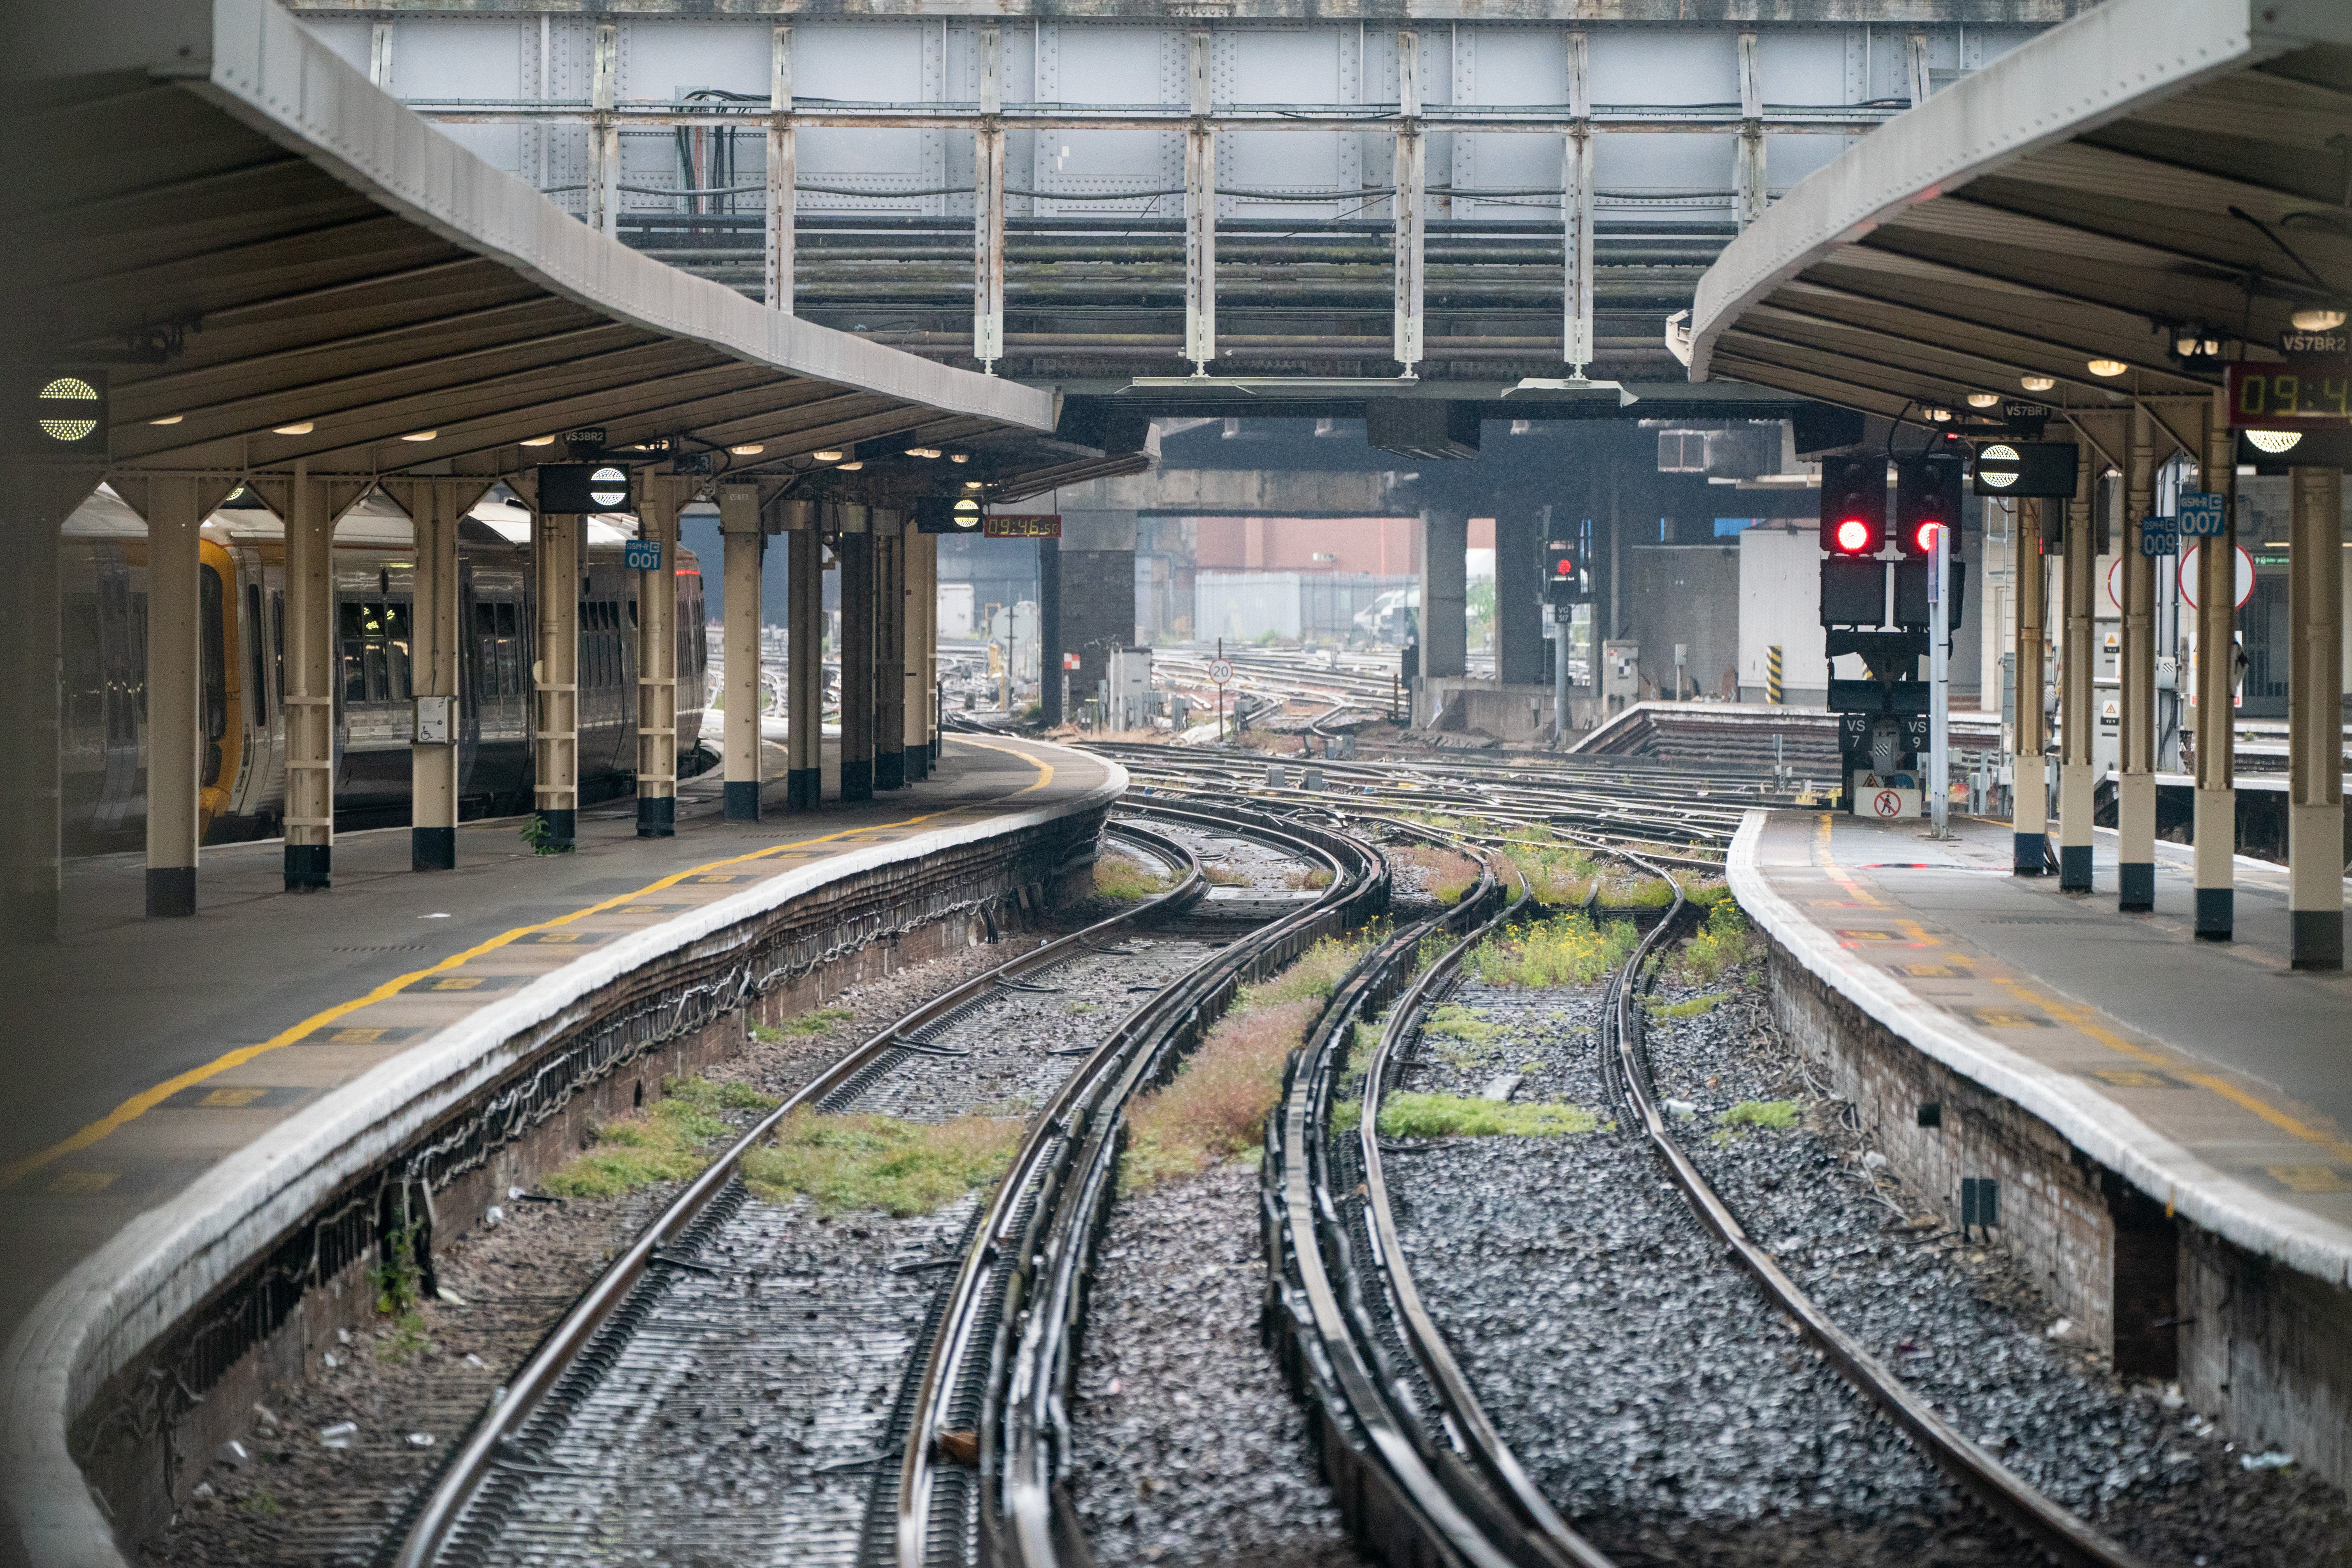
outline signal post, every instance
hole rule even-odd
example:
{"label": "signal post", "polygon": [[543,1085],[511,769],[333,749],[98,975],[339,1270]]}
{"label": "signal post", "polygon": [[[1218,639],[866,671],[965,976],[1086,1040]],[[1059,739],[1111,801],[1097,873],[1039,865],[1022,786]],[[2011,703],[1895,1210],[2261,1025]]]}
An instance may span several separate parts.
{"label": "signal post", "polygon": [[1958,452],[1936,451],[1895,459],[1894,556],[1889,556],[1888,459],[1882,454],[1824,458],[1821,503],[1822,616],[1828,658],[1857,654],[1865,663],[1866,679],[1829,679],[1829,707],[1840,716],[1842,765],[1849,810],[1888,818],[1917,815],[1903,798],[1902,776],[1917,775],[1921,806],[1949,783],[1920,772],[1930,751],[1930,686],[1917,678],[1917,661],[1959,621],[1962,579],[1957,575],[1941,601],[1930,585],[1939,532],[1956,543],[1960,512],[1962,468]]}

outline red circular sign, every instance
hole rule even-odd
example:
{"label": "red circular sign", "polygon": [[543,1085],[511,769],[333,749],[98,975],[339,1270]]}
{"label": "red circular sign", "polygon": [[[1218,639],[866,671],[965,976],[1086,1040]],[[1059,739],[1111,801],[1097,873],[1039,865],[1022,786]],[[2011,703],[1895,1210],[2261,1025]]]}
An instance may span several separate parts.
{"label": "red circular sign", "polygon": [[1897,791],[1882,789],[1876,793],[1872,803],[1874,814],[1880,818],[1894,818],[1899,816],[1903,808],[1902,798]]}

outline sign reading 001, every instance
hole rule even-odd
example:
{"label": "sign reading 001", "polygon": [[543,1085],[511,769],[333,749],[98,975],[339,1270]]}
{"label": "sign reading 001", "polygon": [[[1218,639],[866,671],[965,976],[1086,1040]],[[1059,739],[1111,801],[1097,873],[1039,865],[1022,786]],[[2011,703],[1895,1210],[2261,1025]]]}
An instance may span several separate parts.
{"label": "sign reading 001", "polygon": [[2306,362],[2285,363],[2236,363],[2226,367],[2231,427],[2280,429],[2352,428],[2352,361]]}

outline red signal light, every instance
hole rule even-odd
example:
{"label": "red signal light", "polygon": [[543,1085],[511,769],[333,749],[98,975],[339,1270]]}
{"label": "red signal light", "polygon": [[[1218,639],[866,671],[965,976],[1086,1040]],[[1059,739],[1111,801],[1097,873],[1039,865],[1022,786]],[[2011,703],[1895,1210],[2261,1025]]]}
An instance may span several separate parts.
{"label": "red signal light", "polygon": [[1857,518],[1850,518],[1841,521],[1837,526],[1835,537],[1839,549],[1849,553],[1861,552],[1867,548],[1871,541],[1872,531],[1867,521]]}
{"label": "red signal light", "polygon": [[1934,548],[1936,531],[1941,526],[1939,522],[1931,520],[1919,523],[1915,531],[1914,537],[1917,552],[1922,555],[1931,555]]}

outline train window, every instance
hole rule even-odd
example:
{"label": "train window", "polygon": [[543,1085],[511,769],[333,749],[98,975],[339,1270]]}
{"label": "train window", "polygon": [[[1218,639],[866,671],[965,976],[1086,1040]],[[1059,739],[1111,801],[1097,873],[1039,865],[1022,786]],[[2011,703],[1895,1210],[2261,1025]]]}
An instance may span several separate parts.
{"label": "train window", "polygon": [[131,616],[133,632],[133,645],[131,655],[131,664],[136,692],[137,711],[140,721],[144,721],[147,712],[146,677],[147,664],[147,598],[143,593],[130,595]]}
{"label": "train window", "polygon": [[105,690],[104,643],[98,596],[94,594],[66,595],[62,608],[62,666],[65,702],[63,721],[69,731],[98,731],[104,725]]}
{"label": "train window", "polygon": [[252,721],[255,727],[266,727],[268,721],[267,666],[268,649],[261,588],[257,583],[247,585],[247,599],[244,632],[250,652],[249,663],[250,672],[249,687],[253,709]]}
{"label": "train window", "polygon": [[363,704],[369,700],[364,659],[366,638],[365,606],[354,600],[339,605],[339,637],[343,698],[346,704]]}
{"label": "train window", "polygon": [[383,606],[388,679],[387,696],[391,701],[407,701],[411,695],[411,605],[406,602],[394,600]]}
{"label": "train window", "polygon": [[226,595],[222,578],[215,568],[205,566],[200,569],[202,711],[206,743],[202,783],[206,785],[218,784],[223,764],[222,742],[227,728],[227,709],[226,694],[226,654],[224,621]]}
{"label": "train window", "polygon": [[499,637],[499,689],[507,695],[519,695],[525,691],[522,650],[518,606],[511,603],[502,603],[497,605]]}
{"label": "train window", "polygon": [[362,603],[366,700],[379,702],[385,700],[389,684],[385,639],[385,609],[381,600]]}
{"label": "train window", "polygon": [[473,663],[471,672],[471,687],[478,698],[489,698],[500,695],[497,651],[497,626],[496,606],[491,603],[477,602],[473,606]]}

